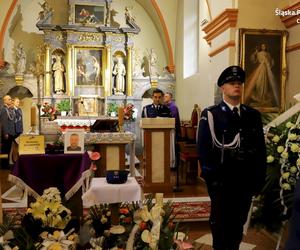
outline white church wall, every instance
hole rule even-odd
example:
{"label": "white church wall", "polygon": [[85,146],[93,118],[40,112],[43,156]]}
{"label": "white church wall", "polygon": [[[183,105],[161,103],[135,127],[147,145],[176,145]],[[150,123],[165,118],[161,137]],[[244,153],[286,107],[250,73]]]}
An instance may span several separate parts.
{"label": "white church wall", "polygon": [[175,40],[177,24],[177,10],[178,0],[160,0],[156,0],[157,4],[158,4],[162,14],[167,27],[170,40],[173,51],[173,55],[176,49]]}
{"label": "white church wall", "polygon": [[188,4],[184,4],[184,9],[183,7],[184,14],[183,29],[184,33],[183,42],[184,49],[183,58],[184,62],[183,75],[184,79],[197,74],[199,66],[198,65],[198,59],[199,51],[198,53],[199,43],[199,33],[198,35],[199,27],[199,18],[198,20],[199,12],[199,1],[195,0],[189,0]]}

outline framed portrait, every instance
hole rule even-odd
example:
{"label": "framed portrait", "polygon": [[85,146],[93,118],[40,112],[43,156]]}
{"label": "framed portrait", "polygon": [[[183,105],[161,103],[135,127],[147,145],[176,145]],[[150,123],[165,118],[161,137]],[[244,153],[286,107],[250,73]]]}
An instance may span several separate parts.
{"label": "framed portrait", "polygon": [[90,26],[100,25],[104,25],[105,17],[105,10],[106,12],[105,4],[97,4],[89,3],[81,2],[83,3],[78,2],[80,3],[75,3],[73,7],[74,8],[73,12],[75,24],[92,25]]}
{"label": "framed portrait", "polygon": [[245,70],[246,74],[242,101],[243,103],[259,110],[262,112],[280,112],[284,110],[285,102],[286,63],[286,48],[287,32],[278,30],[239,29],[239,46],[240,50],[239,57],[241,67]]}
{"label": "framed portrait", "polygon": [[65,132],[64,139],[64,153],[67,154],[82,154],[84,151],[84,130],[82,129],[69,129]]}
{"label": "framed portrait", "polygon": [[79,47],[81,48],[75,47],[75,71],[74,69],[75,76],[75,82],[76,86],[81,86],[94,85],[98,86],[103,85],[103,48],[87,48]]}
{"label": "framed portrait", "polygon": [[78,109],[79,111],[79,116],[98,116],[98,96],[96,95],[86,95],[84,96],[80,96],[80,101]]}

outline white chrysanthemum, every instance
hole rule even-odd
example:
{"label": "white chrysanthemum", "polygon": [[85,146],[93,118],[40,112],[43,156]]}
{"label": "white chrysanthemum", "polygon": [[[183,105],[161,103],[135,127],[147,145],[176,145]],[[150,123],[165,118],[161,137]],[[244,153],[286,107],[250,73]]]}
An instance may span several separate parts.
{"label": "white chrysanthemum", "polygon": [[273,142],[277,143],[280,139],[281,138],[277,135],[275,135],[272,139]]}
{"label": "white chrysanthemum", "polygon": [[283,151],[281,154],[281,156],[282,158],[286,159],[290,156],[289,155],[287,151]]}
{"label": "white chrysanthemum", "polygon": [[291,190],[291,188],[290,184],[286,183],[282,184],[281,186],[283,190]]}
{"label": "white chrysanthemum", "polygon": [[284,147],[282,146],[278,146],[277,148],[277,152],[280,153],[282,153],[284,151]]}
{"label": "white chrysanthemum", "polygon": [[296,165],[299,166],[300,166],[300,158],[298,158],[296,162]]}
{"label": "white chrysanthemum", "polygon": [[287,122],[286,125],[287,128],[292,128],[290,127],[294,126],[294,124],[290,122]]}
{"label": "white chrysanthemum", "polygon": [[299,151],[299,146],[297,144],[293,143],[291,146],[291,151],[295,153],[298,153]]}
{"label": "white chrysanthemum", "polygon": [[267,156],[267,163],[272,163],[274,161],[274,157],[272,155],[268,155],[270,156]]}
{"label": "white chrysanthemum", "polygon": [[296,140],[298,136],[297,134],[292,133],[288,135],[288,139],[292,141]]}
{"label": "white chrysanthemum", "polygon": [[284,179],[288,179],[288,178],[290,175],[290,173],[288,172],[286,172],[282,174],[282,178]]}
{"label": "white chrysanthemum", "polygon": [[104,216],[102,216],[101,219],[101,223],[103,224],[107,222],[107,218]]}
{"label": "white chrysanthemum", "polygon": [[290,169],[291,174],[292,173],[296,173],[298,170],[296,166],[292,166]]}

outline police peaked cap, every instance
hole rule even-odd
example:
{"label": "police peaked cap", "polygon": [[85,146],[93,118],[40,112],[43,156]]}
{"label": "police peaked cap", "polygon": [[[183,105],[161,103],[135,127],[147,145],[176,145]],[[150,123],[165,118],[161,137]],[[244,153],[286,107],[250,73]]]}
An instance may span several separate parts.
{"label": "police peaked cap", "polygon": [[244,83],[245,79],[245,72],[241,67],[237,66],[231,66],[227,68],[221,73],[221,74],[218,79],[218,81],[217,83],[219,87],[226,83],[231,82],[237,81],[243,83]]}

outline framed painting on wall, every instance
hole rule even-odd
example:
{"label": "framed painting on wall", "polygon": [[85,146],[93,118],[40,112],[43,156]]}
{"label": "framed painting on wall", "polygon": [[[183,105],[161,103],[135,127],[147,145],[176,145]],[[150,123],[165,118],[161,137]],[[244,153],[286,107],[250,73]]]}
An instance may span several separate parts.
{"label": "framed painting on wall", "polygon": [[286,48],[287,32],[278,30],[240,29],[239,36],[239,46],[240,50],[239,57],[241,67],[245,70],[246,74],[242,102],[245,104],[264,112],[280,112],[284,110],[285,102],[286,61]]}
{"label": "framed painting on wall", "polygon": [[93,116],[98,116],[98,96],[94,95],[87,95],[83,96],[84,95],[80,96],[80,102],[78,107],[79,111],[79,116],[88,116],[86,117]]}
{"label": "framed painting on wall", "polygon": [[103,25],[105,20],[105,13],[106,7],[105,9],[105,4],[96,4],[86,3],[82,2],[84,3],[75,3],[73,9],[74,7],[74,19],[76,24],[81,23],[79,24],[90,25]]}
{"label": "framed painting on wall", "polygon": [[75,78],[76,86],[95,85],[103,85],[103,48],[92,48],[80,47],[76,47],[75,50],[75,61],[76,63],[74,72],[76,73]]}

